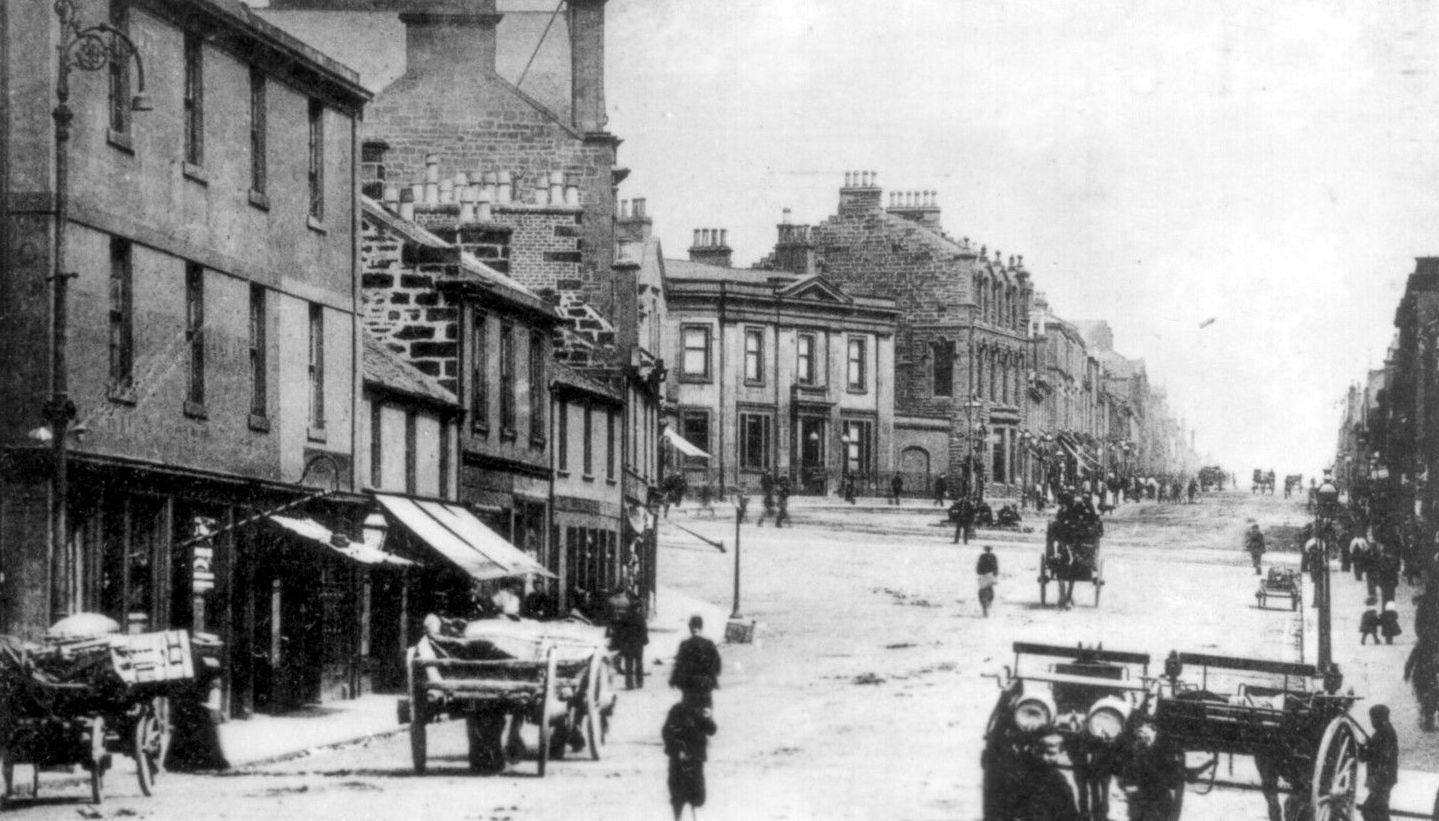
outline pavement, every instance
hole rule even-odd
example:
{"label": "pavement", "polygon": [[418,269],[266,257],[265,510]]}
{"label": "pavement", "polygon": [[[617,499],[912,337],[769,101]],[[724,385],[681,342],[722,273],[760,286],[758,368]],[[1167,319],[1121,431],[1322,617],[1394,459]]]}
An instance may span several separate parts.
{"label": "pavement", "polygon": [[[364,743],[408,730],[408,724],[399,724],[397,706],[400,694],[369,694],[355,699],[329,702],[278,715],[259,714],[247,719],[228,720],[218,726],[219,743],[223,756],[231,768],[247,768],[306,756],[323,749]],[[729,614],[728,609],[662,586],[657,591],[654,613],[650,622],[650,642],[646,654],[646,663],[652,667],[664,667],[671,664],[680,642],[689,636],[688,621],[692,615],[701,615],[705,624],[704,633],[718,641],[723,639]]]}

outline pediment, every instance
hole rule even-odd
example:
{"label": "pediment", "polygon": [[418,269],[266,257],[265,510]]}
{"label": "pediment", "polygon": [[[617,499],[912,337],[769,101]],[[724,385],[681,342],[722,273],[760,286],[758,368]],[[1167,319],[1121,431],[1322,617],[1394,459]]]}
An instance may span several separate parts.
{"label": "pediment", "polygon": [[847,295],[836,285],[820,275],[812,275],[801,279],[779,290],[778,295],[789,299],[810,300],[817,302],[836,304],[848,304],[852,302],[852,298]]}

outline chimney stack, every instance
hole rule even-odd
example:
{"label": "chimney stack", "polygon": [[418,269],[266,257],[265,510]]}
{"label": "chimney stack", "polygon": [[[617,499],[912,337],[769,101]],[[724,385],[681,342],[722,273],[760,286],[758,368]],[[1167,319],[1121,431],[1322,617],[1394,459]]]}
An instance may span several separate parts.
{"label": "chimney stack", "polygon": [[839,210],[843,213],[876,210],[883,207],[881,190],[877,185],[877,171],[853,171],[845,173],[845,185],[840,190]]}
{"label": "chimney stack", "polygon": [[695,234],[695,243],[689,250],[689,261],[728,268],[732,266],[732,250],[727,244],[727,229],[696,229]]}
{"label": "chimney stack", "polygon": [[789,208],[784,208],[781,222],[778,226],[778,240],[775,246],[774,259],[778,269],[801,275],[809,275],[817,272],[817,258],[810,225],[794,225],[790,223],[791,213]]}
{"label": "chimney stack", "polygon": [[[646,198],[635,198],[629,202],[629,207],[623,211],[616,221],[616,238],[622,240],[642,243],[651,238],[653,227],[652,219],[646,214]],[[695,244],[699,245],[697,231]]]}
{"label": "chimney stack", "polygon": [[941,231],[941,211],[937,201],[937,192],[933,190],[900,192],[891,196],[887,213],[918,223],[934,231]]}
{"label": "chimney stack", "polygon": [[433,76],[452,77],[474,83],[476,76],[493,74],[495,70],[496,42],[496,27],[503,15],[496,12],[495,0],[423,0],[411,4],[412,9],[398,15],[405,27],[406,71],[407,76]]}
{"label": "chimney stack", "polygon": [[574,127],[583,133],[604,133],[607,123],[604,65],[605,27],[605,7],[607,0],[568,0],[570,38],[571,42],[572,122]]}

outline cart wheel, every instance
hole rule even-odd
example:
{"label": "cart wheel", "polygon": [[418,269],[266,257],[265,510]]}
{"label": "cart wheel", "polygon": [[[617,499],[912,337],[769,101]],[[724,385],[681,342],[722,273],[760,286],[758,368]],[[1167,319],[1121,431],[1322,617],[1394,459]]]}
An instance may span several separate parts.
{"label": "cart wheel", "polygon": [[1356,801],[1357,785],[1358,745],[1354,730],[1346,716],[1337,716],[1328,724],[1321,741],[1316,759],[1311,798],[1315,821],[1341,821],[1353,818]]}
{"label": "cart wheel", "polygon": [[413,766],[417,774],[422,775],[426,773],[427,755],[427,724],[429,720],[429,705],[422,687],[417,687],[411,691],[411,708],[410,743]]}
{"label": "cart wheel", "polygon": [[106,755],[104,717],[97,716],[89,721],[90,762],[89,762],[92,803],[97,804],[103,803],[103,781]]}
{"label": "cart wheel", "polygon": [[153,705],[148,705],[142,708],[133,725],[131,756],[135,759],[137,776],[141,792],[146,796],[152,795],[154,780],[162,748],[160,722]]}
{"label": "cart wheel", "polygon": [[592,760],[600,761],[600,733],[599,720],[602,667],[601,654],[596,653],[592,656],[589,668],[584,707],[585,712],[584,727],[589,750]]}
{"label": "cart wheel", "polygon": [[546,664],[542,687],[542,696],[540,712],[538,719],[538,746],[537,750],[538,774],[542,778],[545,774],[547,761],[549,757],[552,733],[550,722],[555,705],[556,693],[555,694],[556,664],[554,648],[550,647],[546,653]]}

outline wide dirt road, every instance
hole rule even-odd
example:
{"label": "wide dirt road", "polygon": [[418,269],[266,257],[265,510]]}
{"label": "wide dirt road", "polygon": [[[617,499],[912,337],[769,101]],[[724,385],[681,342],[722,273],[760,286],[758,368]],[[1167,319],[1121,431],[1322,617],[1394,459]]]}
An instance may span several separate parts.
{"label": "wide dirt road", "polygon": [[[978,819],[983,725],[998,693],[989,674],[1012,662],[1011,642],[1102,643],[1106,648],[1148,651],[1159,661],[1171,649],[1298,660],[1300,613],[1254,608],[1254,578],[1240,546],[1245,519],[1257,519],[1272,533],[1304,523],[1302,506],[1231,492],[1207,496],[1197,506],[1128,505],[1108,522],[1104,553],[1107,582],[1097,608],[1090,585],[1078,586],[1078,608],[1064,613],[1038,605],[1039,534],[989,534],[967,547],[953,545],[937,509],[914,501],[899,509],[796,508],[793,529],[743,528],[743,614],[760,622],[756,643],[723,647],[725,670],[715,703],[719,732],[710,746],[708,819]],[[461,726],[447,723],[431,734],[431,775],[412,777],[404,736],[225,776],[167,776],[154,799],[138,798],[125,761],[100,816],[251,818],[598,819],[669,818],[659,726],[675,694],[663,687],[668,668],[660,666],[644,691],[623,692],[610,743],[602,761],[557,761],[543,780],[534,778],[532,761],[498,777],[478,778],[466,772]],[[663,582],[697,599],[729,603],[733,560],[666,523],[661,530]],[[1266,819],[1257,794],[1218,790],[1187,797],[1185,818]],[[972,578],[975,559],[984,543],[993,544],[1002,566],[1002,580],[993,617],[981,619]],[[670,520],[733,546],[733,518],[695,519],[682,510]],[[72,819],[93,809],[65,801],[54,805],[19,805],[17,817]],[[1420,739],[1400,726],[1406,745],[1432,744],[1433,735]]]}

